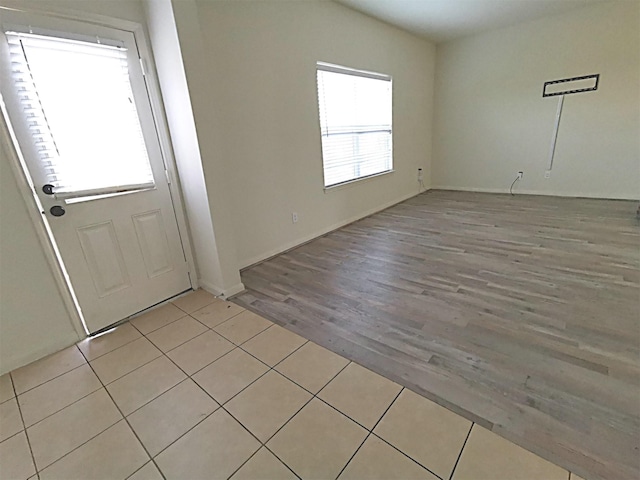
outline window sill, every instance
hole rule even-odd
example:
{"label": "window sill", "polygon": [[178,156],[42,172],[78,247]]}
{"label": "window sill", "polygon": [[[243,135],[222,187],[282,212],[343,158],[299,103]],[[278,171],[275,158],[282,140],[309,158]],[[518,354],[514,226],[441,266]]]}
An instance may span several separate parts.
{"label": "window sill", "polygon": [[330,186],[324,188],[324,193],[329,193],[329,192],[341,189],[345,187],[351,186],[358,183],[374,179],[383,176],[394,173],[396,171],[393,169],[371,175],[355,179],[345,182]]}

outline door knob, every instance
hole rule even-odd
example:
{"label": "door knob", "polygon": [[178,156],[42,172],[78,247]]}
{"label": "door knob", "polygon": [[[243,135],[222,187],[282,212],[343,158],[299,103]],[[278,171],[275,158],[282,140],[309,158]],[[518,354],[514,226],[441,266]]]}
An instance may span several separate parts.
{"label": "door knob", "polygon": [[65,209],[61,206],[57,205],[50,207],[50,214],[56,217],[60,217],[62,216],[66,213]]}
{"label": "door knob", "polygon": [[53,188],[54,190],[54,185],[49,184],[45,184],[42,188],[43,192],[48,195],[53,195],[54,193]]}

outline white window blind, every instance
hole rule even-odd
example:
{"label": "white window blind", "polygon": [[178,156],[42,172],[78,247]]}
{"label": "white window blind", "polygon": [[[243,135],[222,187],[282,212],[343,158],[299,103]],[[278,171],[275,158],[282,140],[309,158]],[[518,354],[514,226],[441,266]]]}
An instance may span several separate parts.
{"label": "white window blind", "polygon": [[392,82],[389,76],[358,71],[326,64],[317,63],[317,80],[324,174],[324,185],[327,187],[392,170]]}
{"label": "white window blind", "polygon": [[55,187],[55,192],[75,196],[105,193],[153,186],[154,182],[129,77],[126,48],[24,33],[7,32],[13,77],[21,104],[47,181]]}

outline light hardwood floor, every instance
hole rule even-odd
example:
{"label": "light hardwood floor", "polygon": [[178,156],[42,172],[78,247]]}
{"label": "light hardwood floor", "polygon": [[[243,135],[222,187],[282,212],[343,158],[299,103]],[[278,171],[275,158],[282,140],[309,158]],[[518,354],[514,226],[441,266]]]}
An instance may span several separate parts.
{"label": "light hardwood floor", "polygon": [[635,202],[431,191],[357,222],[242,272],[242,279],[248,291],[234,301],[318,343],[397,382],[587,479],[635,479],[640,477],[640,228],[635,217]]}

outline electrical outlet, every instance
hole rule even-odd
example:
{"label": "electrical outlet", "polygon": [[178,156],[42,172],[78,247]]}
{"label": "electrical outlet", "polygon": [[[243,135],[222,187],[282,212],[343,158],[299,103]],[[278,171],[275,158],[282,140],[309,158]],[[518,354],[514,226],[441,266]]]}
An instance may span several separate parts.
{"label": "electrical outlet", "polygon": [[546,170],[544,174],[544,178],[547,179],[549,179],[551,175],[551,170]]}
{"label": "electrical outlet", "polygon": [[523,171],[519,171],[517,174],[517,178],[520,179],[524,178],[523,177]]}
{"label": "electrical outlet", "polygon": [[294,224],[298,222],[298,216],[297,212],[293,212],[292,215],[292,223],[294,223]]}

